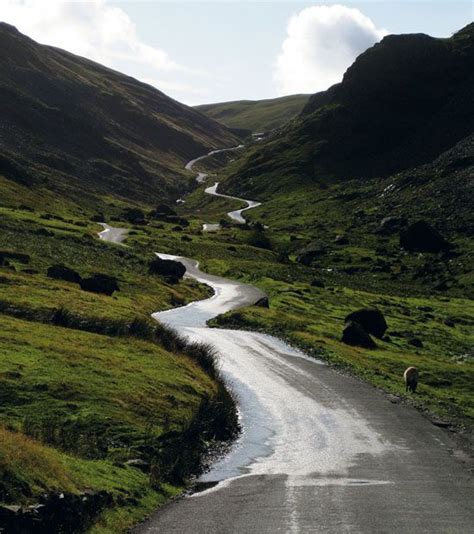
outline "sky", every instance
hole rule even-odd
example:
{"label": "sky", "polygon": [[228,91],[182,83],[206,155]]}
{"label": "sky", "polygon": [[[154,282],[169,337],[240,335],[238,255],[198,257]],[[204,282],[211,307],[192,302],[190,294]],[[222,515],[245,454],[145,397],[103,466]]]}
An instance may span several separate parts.
{"label": "sky", "polygon": [[323,90],[341,80],[345,71],[359,54],[390,33],[425,33],[438,37],[448,37],[474,19],[474,2],[470,0],[375,0],[360,2],[244,1],[126,1],[100,0],[78,1],[48,0],[0,0],[0,20],[14,25],[21,31],[41,43],[54,45],[101,63],[153,85],[175,99],[190,105],[246,99],[262,99],[298,93],[312,93]]}

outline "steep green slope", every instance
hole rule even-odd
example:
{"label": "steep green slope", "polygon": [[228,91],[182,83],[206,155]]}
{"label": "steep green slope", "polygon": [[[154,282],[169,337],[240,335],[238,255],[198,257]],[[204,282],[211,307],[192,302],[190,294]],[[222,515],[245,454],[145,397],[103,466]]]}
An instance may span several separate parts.
{"label": "steep green slope", "polygon": [[[296,254],[310,244],[321,251],[313,265],[319,269],[331,269],[332,276],[341,275],[352,284],[371,282],[377,288],[397,287],[399,292],[419,291],[422,283],[426,289],[445,291],[449,288],[459,295],[472,291],[472,265],[474,249],[469,236],[473,232],[472,211],[472,177],[474,170],[474,25],[470,25],[448,39],[436,39],[423,35],[389,36],[360,56],[345,74],[342,83],[312,97],[299,117],[263,144],[254,147],[230,166],[222,190],[245,197],[264,201],[264,205],[248,213],[251,220],[259,220],[285,235],[294,235],[287,249]],[[420,254],[400,248],[400,235],[404,228],[420,220],[425,221],[449,241],[453,248],[436,253]],[[388,217],[398,217],[398,227],[386,230],[383,220]]]}
{"label": "steep green slope", "polygon": [[[189,345],[150,319],[150,313],[208,296],[208,289],[188,281],[175,282],[149,272],[149,263],[154,257],[152,244],[127,248],[101,242],[96,236],[101,227],[91,221],[123,215],[130,207],[151,207],[176,198],[195,185],[193,175],[183,170],[184,162],[208,150],[237,143],[228,129],[147,85],[65,51],[37,44],[2,22],[0,32],[0,332],[0,531],[82,532],[93,524],[96,532],[122,532],[185,487],[189,475],[197,470],[205,449],[221,432],[234,417],[232,400],[223,389],[208,349]],[[114,278],[118,286],[113,295],[89,291],[77,281],[98,274]],[[61,265],[73,270],[74,282],[50,277],[50,268]],[[179,238],[175,226],[180,221],[150,224],[148,228]],[[215,423],[225,405],[228,414]]]}
{"label": "steep green slope", "polygon": [[471,133],[474,129],[474,23],[447,39],[438,39],[420,34],[412,35],[388,36],[360,56],[344,75],[343,81],[324,92],[313,95],[298,118],[248,155],[234,174],[227,190],[251,192],[264,198],[285,185],[305,183],[324,183],[336,179],[381,177],[421,164],[428,163]]}
{"label": "steep green slope", "polygon": [[303,108],[307,103],[309,95],[292,95],[278,98],[255,101],[246,101],[246,100],[203,105],[195,106],[199,111],[229,127],[249,130],[255,133],[260,132],[266,132],[279,127],[300,113]]}
{"label": "steep green slope", "polygon": [[[208,288],[186,280],[174,284],[162,276],[148,274],[155,247],[151,240],[127,248],[99,241],[96,234],[100,227],[83,219],[63,217],[29,209],[0,208],[0,494],[0,525],[8,531],[13,521],[18,529],[21,521],[25,532],[32,532],[30,521],[41,521],[32,508],[17,514],[15,506],[45,504],[42,529],[53,532],[81,531],[93,522],[98,522],[97,532],[122,532],[156,507],[183,489],[188,475],[198,467],[203,450],[227,425],[221,420],[213,424],[222,407],[232,408],[212,365],[212,356],[201,347],[190,347],[150,319],[150,313],[206,297]],[[49,277],[47,269],[56,264],[65,265],[83,277],[101,273],[116,278],[119,289],[110,295],[83,290],[77,282]],[[171,223],[137,227],[146,235],[155,232],[180,240]],[[61,492],[66,495],[57,516],[51,517],[55,499]],[[131,239],[138,230],[130,230]]]}
{"label": "steep green slope", "polygon": [[85,59],[56,48],[38,44],[7,24],[0,23],[0,92],[2,123],[0,134],[0,175],[10,182],[10,190],[26,185],[29,189],[52,192],[84,205],[96,202],[98,197],[106,195],[117,198],[156,202],[165,197],[176,197],[189,186],[189,179],[183,171],[184,162],[213,148],[232,145],[236,140],[225,127],[196,111],[173,100],[149,85]]}

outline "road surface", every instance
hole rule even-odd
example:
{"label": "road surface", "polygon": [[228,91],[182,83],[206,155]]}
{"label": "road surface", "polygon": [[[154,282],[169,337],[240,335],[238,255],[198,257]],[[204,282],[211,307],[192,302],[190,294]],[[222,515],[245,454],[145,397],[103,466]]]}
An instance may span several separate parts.
{"label": "road surface", "polygon": [[[261,203],[251,200],[244,199],[219,193],[217,191],[219,183],[215,181],[215,184],[205,189],[205,193],[215,196],[239,201],[248,205],[243,208],[228,212],[227,214],[235,223],[242,224],[247,223],[242,215],[244,211],[260,206]],[[243,148],[244,144],[239,146],[225,149],[214,150],[205,155],[201,156],[190,161],[185,165],[185,169],[192,170],[195,163],[217,153],[237,150]],[[215,231],[219,230],[220,226],[219,224],[203,224],[203,231]],[[200,183],[204,182],[208,175],[204,173],[199,172],[196,178],[196,180]]]}
{"label": "road surface", "polygon": [[105,223],[99,223],[104,229],[102,232],[98,233],[99,238],[105,241],[114,243],[119,244],[123,244],[124,239],[127,237],[129,230],[122,228],[116,228],[109,225]]}
{"label": "road surface", "polygon": [[202,273],[192,260],[170,256],[162,256],[180,260],[187,266],[187,275],[213,287],[216,293],[213,297],[184,307],[154,314],[155,319],[174,327],[178,332],[194,340],[212,344],[219,351],[223,375],[237,397],[243,432],[227,456],[217,463],[199,480],[211,488],[178,500],[157,511],[153,517],[135,530],[135,534],[156,533],[308,533],[466,533],[474,531],[474,490],[466,467],[454,457],[455,444],[446,432],[436,427],[414,410],[400,404],[393,404],[387,396],[358,380],[341,374],[272,337],[258,333],[206,328],[205,324],[211,317],[237,307],[251,304],[260,298],[260,292],[249,286]]}
{"label": "road surface", "polygon": [[[181,498],[160,509],[147,521],[134,530],[134,534],[157,533],[201,534],[254,533],[449,533],[462,534],[474,532],[474,487],[466,466],[458,460],[455,442],[447,432],[435,426],[413,409],[392,402],[387,396],[355,378],[343,375],[272,337],[259,333],[207,328],[205,323],[214,316],[259,300],[263,293],[250,286],[200,272],[196,261],[167,255],[160,256],[181,260],[187,268],[187,275],[211,286],[215,292],[213,297],[180,308],[154,314],[155,319],[174,327],[179,333],[194,340],[212,344],[219,353],[223,376],[236,395],[241,418],[242,434],[225,457],[216,463],[199,481],[209,489]],[[124,236],[105,226],[107,231],[101,233],[102,239],[120,242]]]}

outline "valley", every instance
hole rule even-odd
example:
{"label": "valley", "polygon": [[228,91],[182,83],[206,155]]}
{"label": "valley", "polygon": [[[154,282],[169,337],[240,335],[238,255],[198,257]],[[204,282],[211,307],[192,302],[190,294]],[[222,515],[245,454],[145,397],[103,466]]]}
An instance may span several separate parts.
{"label": "valley", "polygon": [[[0,171],[0,353],[0,524],[12,532],[42,528],[54,532],[247,532],[366,531],[467,532],[473,523],[471,479],[474,420],[472,181],[474,162],[472,80],[474,53],[473,24],[444,40],[419,35],[389,36],[359,56],[339,84],[319,93],[258,102],[217,104],[198,111],[175,101],[150,86],[62,50],[40,45],[2,22],[0,39],[8,53],[0,61],[3,76],[0,90],[8,104],[2,111]],[[346,337],[351,312],[375,309],[382,331],[364,323],[356,340]],[[417,393],[407,393],[402,374],[410,365],[420,369]],[[258,140],[252,134],[262,126],[267,135]],[[402,61],[408,49],[412,54],[409,64]]]}

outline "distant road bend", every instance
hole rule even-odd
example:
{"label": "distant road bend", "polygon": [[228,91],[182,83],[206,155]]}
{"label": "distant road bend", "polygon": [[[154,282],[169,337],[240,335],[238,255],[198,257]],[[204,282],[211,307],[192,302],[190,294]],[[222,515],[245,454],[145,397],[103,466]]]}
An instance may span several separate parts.
{"label": "distant road bend", "polygon": [[[134,530],[135,534],[154,533],[328,533],[466,533],[474,531],[474,487],[467,470],[454,456],[455,444],[446,432],[434,426],[414,410],[400,404],[394,404],[382,393],[356,379],[340,374],[326,365],[299,352],[277,339],[263,334],[206,327],[206,321],[219,314],[257,301],[262,295],[257,288],[203,273],[194,260],[166,255],[160,256],[177,259],[185,264],[188,276],[213,287],[215,296],[176,309],[155,313],[154,318],[175,328],[180,333],[194,340],[212,344],[220,354],[223,375],[237,397],[243,430],[229,454],[215,464],[199,481],[209,484],[210,488],[175,501],[159,510],[147,521]],[[102,233],[101,238],[108,240],[110,233]]]}
{"label": "distant road bend", "polygon": [[[242,214],[245,211],[259,206],[262,204],[256,201],[244,199],[238,197],[222,194],[217,192],[219,182],[215,182],[213,185],[205,189],[205,193],[211,195],[219,197],[242,202],[247,204],[246,207],[236,210],[228,212],[227,214],[236,224],[245,224],[245,220]],[[198,162],[208,157],[219,153],[238,150],[244,147],[244,145],[240,145],[238,146],[224,149],[214,150],[205,155],[201,156],[190,161],[186,164],[185,169],[192,170],[194,165]],[[204,230],[211,231],[215,231],[219,229],[220,225],[218,224],[204,224]],[[208,175],[206,173],[199,172],[195,179],[200,183],[205,181]]]}

